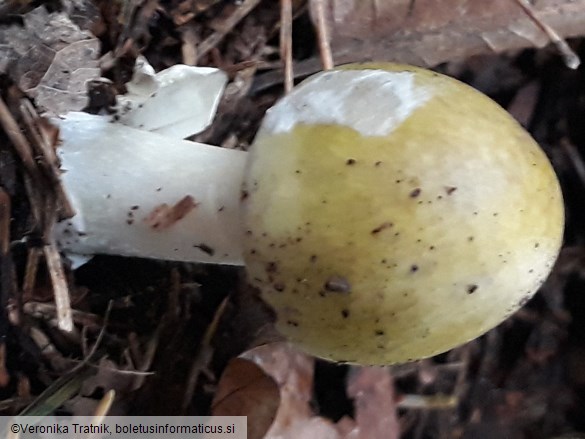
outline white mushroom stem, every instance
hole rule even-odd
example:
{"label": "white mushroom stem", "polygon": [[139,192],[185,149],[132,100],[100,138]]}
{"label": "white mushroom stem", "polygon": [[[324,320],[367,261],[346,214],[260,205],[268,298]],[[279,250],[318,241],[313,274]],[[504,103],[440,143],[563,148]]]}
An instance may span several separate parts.
{"label": "white mushroom stem", "polygon": [[239,207],[246,157],[246,153],[183,140],[170,139],[162,135],[112,123],[108,118],[80,113],[71,113],[59,122],[62,143],[58,150],[62,165],[64,186],[77,213],[74,217],[61,222],[56,228],[56,237],[61,247],[66,253],[91,255],[102,253],[170,260],[242,265],[241,230]]}
{"label": "white mushroom stem", "polygon": [[[163,103],[171,103],[166,111],[173,114],[173,120],[187,111],[175,111],[181,95],[179,83],[170,81],[164,94],[173,98],[158,102],[159,91],[153,104],[135,109],[130,120],[138,129],[112,122],[108,117],[71,113],[60,122],[62,143],[59,152],[62,163],[63,181],[78,215],[58,225],[57,238],[65,253],[91,255],[99,253],[183,261],[243,265],[242,237],[243,233],[239,207],[247,153],[172,138],[142,130],[145,111],[149,123],[143,127],[149,129],[159,125],[153,109],[164,108]],[[378,70],[328,72],[322,73],[308,83],[298,86],[294,95],[282,100],[267,113],[263,130],[274,133],[286,133],[299,124],[319,123],[349,126],[365,136],[384,136],[403,122],[419,106],[432,96],[427,88],[414,86],[412,74],[407,72],[390,73]],[[222,91],[221,74],[206,75],[207,88]],[[186,73],[197,74],[181,67],[177,81],[181,80]],[[379,111],[369,112],[371,102],[379,102]],[[159,117],[169,119],[164,113]]]}

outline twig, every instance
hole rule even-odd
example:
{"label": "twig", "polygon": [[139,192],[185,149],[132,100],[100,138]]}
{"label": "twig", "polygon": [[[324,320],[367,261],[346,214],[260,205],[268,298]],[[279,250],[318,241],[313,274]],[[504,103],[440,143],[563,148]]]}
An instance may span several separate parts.
{"label": "twig", "polygon": [[23,301],[25,302],[31,299],[32,295],[36,282],[37,273],[39,260],[40,259],[41,251],[38,247],[32,247],[28,249],[27,261],[23,283]]}
{"label": "twig", "polygon": [[456,408],[458,404],[458,400],[457,396],[451,395],[419,395],[407,394],[401,396],[397,404],[397,407],[402,409],[417,410],[443,410]]}
{"label": "twig", "polygon": [[102,365],[96,365],[92,367],[94,367],[104,369],[102,370],[107,370],[120,375],[143,377],[145,378],[151,376],[156,375],[156,372],[149,371],[129,370],[119,369],[110,367],[106,367]]}
{"label": "twig", "polygon": [[150,339],[145,353],[138,366],[137,370],[146,373],[151,367],[155,357],[159,343],[160,339],[160,334],[157,332],[156,336]]}
{"label": "twig", "polygon": [[233,28],[259,4],[261,0],[245,0],[235,11],[231,16],[226,19],[221,28],[205,39],[197,48],[197,61],[198,61],[219,43]]}
{"label": "twig", "polygon": [[285,78],[284,82],[285,92],[288,93],[292,90],[294,83],[293,78],[294,74],[293,70],[292,47],[292,0],[281,0],[281,16],[280,39],[280,46],[281,58],[283,62],[284,74]]}
{"label": "twig", "polygon": [[137,375],[133,382],[132,390],[135,390],[141,388],[147,375],[153,374],[147,370],[151,367],[155,357],[160,339],[161,328],[162,322],[157,328],[153,337],[148,340],[147,347],[145,354],[141,355],[135,333],[129,333],[128,340],[131,359],[139,366],[135,369],[143,374],[141,375]]}
{"label": "twig", "polygon": [[91,359],[97,351],[98,347],[100,346],[106,331],[107,326],[113,302],[111,299],[109,302],[104,316],[103,325],[92,347],[86,357],[68,373],[74,373],[82,369],[82,368],[90,363]]}
{"label": "twig", "polygon": [[[54,147],[58,140],[58,128],[50,125],[50,123],[37,115],[36,111],[29,100],[23,99],[20,106],[20,112],[27,127],[29,135],[33,138],[32,146],[36,154],[44,159],[37,161],[43,168],[58,198],[63,218],[69,218],[75,215],[75,211],[69,201],[60,177],[60,172],[59,162]],[[52,139],[48,134],[48,130],[52,130]],[[46,127],[41,127],[44,122]]]}
{"label": "twig", "polygon": [[41,208],[42,202],[42,198],[38,189],[40,186],[40,175],[34,161],[31,148],[27,140],[20,130],[19,126],[1,97],[0,98],[0,125],[4,130],[10,140],[26,171],[24,177],[25,188],[30,199],[31,210],[34,218],[39,225],[44,223],[44,209]]}
{"label": "twig", "polygon": [[[413,439],[422,439],[426,430],[427,426],[429,422],[429,417],[430,411],[433,408],[431,407],[422,406],[418,418],[417,423],[414,429],[413,435]],[[412,395],[418,398],[420,395]],[[428,397],[423,397],[426,398]]]}
{"label": "twig", "polygon": [[195,26],[189,24],[185,24],[180,30],[182,43],[181,48],[182,58],[184,64],[193,66],[196,65],[197,55],[197,45],[199,38]]}
{"label": "twig", "polygon": [[314,14],[316,22],[316,28],[322,65],[324,70],[331,70],[334,66],[333,58],[330,43],[330,35],[329,26],[326,20],[324,5],[324,0],[310,0],[314,10]]}
{"label": "twig", "polygon": [[6,349],[6,345],[3,340],[0,344],[0,387],[5,388],[9,384],[10,380],[10,376],[7,369],[6,364],[6,356],[7,354]]}
{"label": "twig", "polygon": [[[0,100],[0,124],[4,129],[12,143],[25,168],[24,180],[34,219],[40,229],[44,243],[43,249],[54,292],[59,328],[70,333],[73,327],[68,289],[60,257],[55,243],[52,238],[52,229],[57,217],[56,206],[59,189],[54,189],[60,185],[57,174],[58,170],[53,168],[53,180],[49,177],[43,175],[33,157],[33,149],[1,97]],[[30,127],[32,131],[34,110],[21,104],[19,110],[24,118],[29,117]],[[42,135],[37,135],[40,150],[49,149],[50,145],[43,145]],[[46,154],[50,164],[56,167],[56,158],[50,159],[55,154],[47,151]],[[68,205],[63,190],[62,197],[63,206]]]}
{"label": "twig", "polygon": [[463,398],[468,386],[468,380],[469,366],[471,359],[471,346],[472,345],[468,344],[463,346],[459,349],[460,353],[460,359],[461,361],[459,371],[457,375],[453,391],[453,395],[459,398]]}
{"label": "twig", "polygon": [[196,14],[200,14],[204,12],[214,5],[218,3],[220,0],[198,0],[200,1],[193,2],[193,9],[198,13]]}
{"label": "twig", "polygon": [[191,402],[201,371],[210,363],[213,353],[213,348],[211,345],[212,340],[217,330],[219,323],[229,301],[229,297],[226,297],[217,309],[213,318],[204,335],[198,354],[195,358],[192,365],[187,382],[182,405],[182,410],[184,413]]}
{"label": "twig", "polygon": [[[42,319],[47,320],[53,319],[56,315],[56,308],[55,304],[30,301],[24,304],[24,310],[26,314]],[[74,323],[81,325],[95,332],[103,326],[103,320],[99,315],[77,310],[72,310],[72,316]]]}
{"label": "twig", "polygon": [[482,341],[483,346],[482,350],[483,354],[477,367],[477,377],[480,379],[490,376],[497,367],[498,361],[500,358],[501,352],[502,336],[499,330],[492,330],[487,333]]}
{"label": "twig", "polygon": [[0,256],[2,257],[7,256],[10,248],[10,230],[11,208],[11,199],[9,195],[0,187]]}
{"label": "twig", "polygon": [[561,147],[569,158],[583,186],[585,186],[585,163],[582,157],[573,144],[567,139],[563,138],[560,143]]}
{"label": "twig", "polygon": [[[102,424],[110,409],[113,403],[115,396],[115,390],[109,390],[101,399],[99,403],[94,412],[94,414],[91,420],[91,426],[98,426]],[[86,432],[85,439],[97,439],[101,435],[91,430],[87,434]]]}
{"label": "twig", "polygon": [[[93,418],[91,424],[96,426],[102,424],[105,418],[109,412],[114,401],[116,394],[114,390],[109,390],[102,398],[99,403],[95,410]],[[88,439],[94,437],[100,437],[93,434],[88,436]]]}
{"label": "twig", "polygon": [[71,332],[73,329],[73,323],[68,286],[66,280],[59,253],[54,242],[51,242],[43,247],[43,251],[51,279],[54,292],[58,326],[62,331]]}
{"label": "twig", "polygon": [[26,171],[34,178],[38,180],[38,170],[33,157],[32,152],[26,139],[2,98],[0,96],[0,123],[13,145],[16,151],[25,167]]}
{"label": "twig", "polygon": [[515,0],[517,4],[521,7],[528,16],[547,36],[559,52],[566,66],[572,69],[577,69],[581,62],[578,56],[570,47],[563,38],[561,38],[555,30],[540,19],[536,15],[531,4],[526,0]]}
{"label": "twig", "polygon": [[119,22],[124,26],[118,38],[117,44],[114,50],[114,57],[119,58],[126,54],[131,53],[135,50],[135,42],[147,28],[149,21],[156,11],[159,6],[159,0],[130,0],[122,2],[122,9],[118,17]]}

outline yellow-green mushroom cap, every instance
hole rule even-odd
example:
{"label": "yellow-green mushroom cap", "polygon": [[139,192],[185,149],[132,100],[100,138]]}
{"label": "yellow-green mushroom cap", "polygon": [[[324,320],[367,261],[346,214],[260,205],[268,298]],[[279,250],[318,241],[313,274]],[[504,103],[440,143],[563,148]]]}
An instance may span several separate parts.
{"label": "yellow-green mushroom cap", "polygon": [[560,250],[564,223],[563,202],[557,178],[543,151],[513,118],[489,98],[454,79],[426,70],[398,64],[352,65],[312,76],[280,101],[268,113],[250,151],[249,163],[242,200],[245,231],[244,256],[250,280],[277,314],[277,329],[310,354],[334,361],[384,365],[432,356],[471,340],[499,324],[532,297],[548,275]]}

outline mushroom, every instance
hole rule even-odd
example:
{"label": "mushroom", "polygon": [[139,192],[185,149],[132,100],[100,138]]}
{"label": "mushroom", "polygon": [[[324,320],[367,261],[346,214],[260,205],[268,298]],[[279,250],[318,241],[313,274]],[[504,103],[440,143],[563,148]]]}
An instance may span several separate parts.
{"label": "mushroom", "polygon": [[384,63],[352,65],[313,75],[269,110],[249,153],[166,139],[159,135],[79,116],[61,121],[63,180],[79,212],[59,233],[64,250],[85,253],[106,253],[230,264],[245,264],[250,281],[277,313],[277,328],[305,351],[327,360],[383,365],[433,356],[481,335],[513,313],[535,293],[553,266],[562,241],[564,218],[562,195],[554,171],[540,147],[508,113],[484,95],[452,78],[411,66]]}

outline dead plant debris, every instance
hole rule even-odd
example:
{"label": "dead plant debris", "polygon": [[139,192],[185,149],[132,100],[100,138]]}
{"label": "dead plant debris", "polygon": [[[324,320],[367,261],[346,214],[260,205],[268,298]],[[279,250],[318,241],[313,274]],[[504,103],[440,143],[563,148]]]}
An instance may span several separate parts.
{"label": "dead plant debris", "polygon": [[[111,414],[247,414],[250,438],[531,438],[576,437],[585,431],[585,295],[585,183],[583,157],[585,150],[585,82],[582,69],[568,70],[560,54],[571,61],[584,55],[585,0],[536,1],[524,12],[519,0],[476,1],[400,0],[394,2],[345,0],[244,0],[194,0],[125,2],[61,0],[48,2],[10,1],[0,4],[0,410],[7,414],[24,410],[43,413],[60,408],[74,414],[90,414],[108,407]],[[331,63],[379,59],[423,64],[460,78],[495,98],[533,133],[553,162],[562,183],[567,212],[565,246],[553,272],[537,296],[502,325],[482,337],[436,358],[385,368],[363,368],[325,363],[306,356],[280,340],[271,325],[273,315],[246,284],[240,269],[101,256],[74,271],[60,256],[49,232],[54,222],[73,213],[59,184],[58,134],[41,114],[84,108],[111,108],[114,93],[124,93],[138,55],[144,55],[157,71],[178,63],[217,66],[231,77],[214,122],[197,140],[232,148],[247,149],[267,108],[297,81]],[[196,208],[196,200],[187,198],[156,213],[154,223],[168,226]],[[89,101],[85,83],[92,84]]]}

